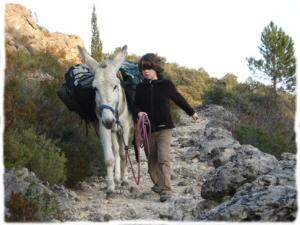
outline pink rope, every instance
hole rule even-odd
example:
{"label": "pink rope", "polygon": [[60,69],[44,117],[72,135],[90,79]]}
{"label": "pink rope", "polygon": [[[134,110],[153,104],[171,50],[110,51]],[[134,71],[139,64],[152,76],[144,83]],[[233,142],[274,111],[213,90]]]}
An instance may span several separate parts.
{"label": "pink rope", "polygon": [[[149,141],[151,137],[151,126],[150,121],[147,115],[145,114],[143,114],[139,119],[137,125],[136,131],[135,134],[136,146],[139,148],[143,148],[144,146],[144,150],[148,158],[149,152]],[[146,146],[143,145],[146,144]]]}
{"label": "pink rope", "polygon": [[[138,174],[137,178],[130,157],[128,153],[128,146],[125,146],[126,158],[126,165],[127,163],[127,159],[128,159],[130,164],[134,179],[136,184],[139,185],[140,179],[140,158],[139,160],[140,154],[140,148],[144,148],[145,153],[148,158],[149,150],[149,141],[151,137],[151,126],[150,121],[147,115],[145,114],[139,118],[135,131],[135,140],[137,148],[137,154],[138,170]],[[146,146],[143,145],[146,144]]]}

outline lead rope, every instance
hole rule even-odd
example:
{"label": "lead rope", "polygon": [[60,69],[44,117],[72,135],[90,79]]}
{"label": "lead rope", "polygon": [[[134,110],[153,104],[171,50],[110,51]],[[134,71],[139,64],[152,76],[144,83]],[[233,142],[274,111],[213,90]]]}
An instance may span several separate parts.
{"label": "lead rope", "polygon": [[[145,114],[143,114],[139,119],[137,125],[137,127],[135,131],[135,139],[137,148],[144,148],[145,153],[148,158],[149,152],[149,141],[151,137],[151,126],[150,121],[147,115]],[[143,145],[146,144],[146,146]],[[137,152],[139,153],[139,151]],[[137,155],[139,156],[139,154]]]}
{"label": "lead rope", "polygon": [[[151,137],[151,126],[150,121],[147,115],[144,114],[139,118],[135,132],[135,138],[137,149],[137,154],[138,172],[138,176],[136,176],[131,159],[128,152],[129,148],[126,144],[124,139],[123,130],[122,128],[122,135],[126,157],[126,165],[128,161],[129,161],[133,176],[134,179],[136,184],[139,185],[140,179],[140,158],[139,160],[140,154],[140,148],[144,148],[144,150],[148,158],[149,150],[149,140]],[[146,146],[143,146],[145,142]]]}

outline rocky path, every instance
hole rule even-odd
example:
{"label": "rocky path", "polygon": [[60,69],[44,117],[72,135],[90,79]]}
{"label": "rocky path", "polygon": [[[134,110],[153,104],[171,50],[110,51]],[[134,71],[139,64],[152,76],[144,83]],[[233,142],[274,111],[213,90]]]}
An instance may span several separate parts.
{"label": "rocky path", "polygon": [[[265,153],[250,145],[242,145],[234,139],[230,131],[237,122],[236,117],[231,113],[220,106],[214,105],[208,105],[197,109],[201,119],[195,123],[184,114],[181,119],[181,126],[173,130],[173,139],[171,144],[172,168],[171,176],[173,191],[173,195],[171,199],[163,203],[159,202],[159,195],[150,191],[152,183],[147,172],[147,163],[144,153],[141,154],[141,178],[140,185],[135,185],[130,169],[129,172],[130,185],[126,187],[117,187],[116,194],[112,199],[106,199],[106,188],[105,177],[92,177],[80,184],[78,189],[72,190],[56,185],[51,188],[38,179],[36,175],[25,168],[18,170],[10,170],[5,173],[5,196],[6,202],[10,202],[11,193],[26,193],[33,188],[37,196],[50,195],[54,196],[63,214],[55,215],[56,220],[46,214],[42,220],[55,222],[78,221],[148,221],[161,221],[165,220],[180,221],[253,221],[294,221],[297,215],[297,190],[295,177],[296,165],[296,154],[285,152],[277,158],[271,154]],[[47,211],[50,203],[48,197],[42,205]],[[6,215],[8,218],[10,212],[6,208]],[[133,150],[131,156],[134,161]]]}
{"label": "rocky path", "polygon": [[[206,123],[205,119],[194,122],[189,118],[182,116],[182,126],[178,127],[173,130],[173,139],[171,145],[172,166],[172,171],[173,198],[162,204],[159,200],[159,195],[151,191],[152,183],[147,172],[147,162],[143,151],[141,155],[141,180],[139,185],[135,184],[130,168],[129,171],[129,180],[131,181],[129,187],[122,187],[120,186],[116,188],[116,195],[111,199],[106,199],[105,191],[106,189],[105,178],[93,177],[86,181],[81,183],[80,190],[76,190],[74,195],[75,199],[74,203],[65,214],[68,221],[98,221],[121,220],[159,220],[170,219],[189,220],[190,214],[190,210],[195,208],[195,204],[201,200],[200,191],[202,183],[202,178],[212,167],[208,166],[205,162],[199,162],[199,160],[191,155],[186,154],[188,147],[186,142],[190,141],[192,136],[196,134],[199,136],[199,130],[204,129]],[[184,210],[189,212],[184,216]],[[135,159],[132,153],[130,158]],[[176,211],[179,206],[180,210]]]}

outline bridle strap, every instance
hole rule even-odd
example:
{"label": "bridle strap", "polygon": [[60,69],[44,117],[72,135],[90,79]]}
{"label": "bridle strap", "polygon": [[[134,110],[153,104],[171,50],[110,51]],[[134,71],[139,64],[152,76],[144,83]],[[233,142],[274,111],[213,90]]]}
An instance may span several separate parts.
{"label": "bridle strap", "polygon": [[118,112],[119,101],[116,105],[115,109],[112,107],[108,105],[102,104],[99,106],[100,115],[102,116],[102,111],[105,109],[107,109],[111,111],[115,116],[117,121],[119,120],[119,110]]}
{"label": "bridle strap", "polygon": [[101,104],[99,107],[100,112],[102,115],[102,111],[105,109],[108,109],[112,111],[113,114],[115,114],[115,109],[114,109],[110,106],[109,105]]}

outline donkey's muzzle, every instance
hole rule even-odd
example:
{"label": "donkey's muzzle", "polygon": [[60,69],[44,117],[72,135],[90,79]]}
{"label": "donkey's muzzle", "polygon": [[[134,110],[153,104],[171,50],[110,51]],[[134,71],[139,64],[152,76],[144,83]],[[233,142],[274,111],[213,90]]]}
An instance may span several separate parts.
{"label": "donkey's muzzle", "polygon": [[102,121],[102,123],[105,127],[107,129],[111,129],[113,126],[115,122],[115,119],[111,120]]}
{"label": "donkey's muzzle", "polygon": [[[99,108],[100,114],[102,118],[102,123],[107,129],[111,129],[116,121],[118,121],[119,116],[118,107],[118,102],[115,108],[115,109],[108,105],[102,104],[101,104]],[[109,110],[112,114],[111,116],[107,116],[107,113],[106,116],[103,116],[104,110],[108,110],[109,113]]]}

